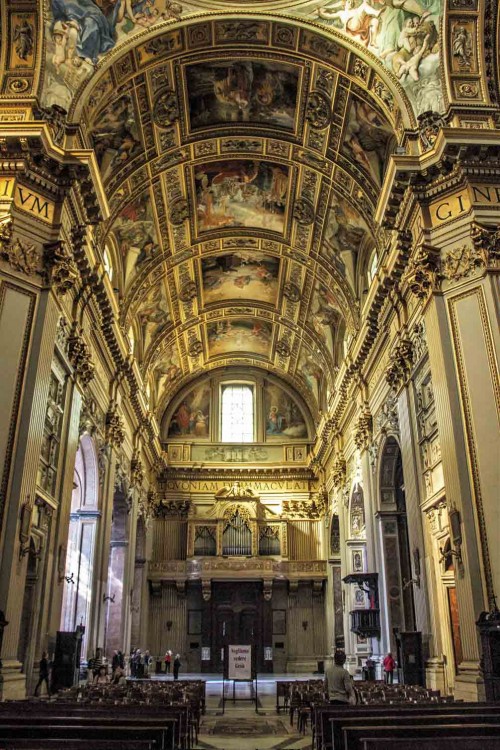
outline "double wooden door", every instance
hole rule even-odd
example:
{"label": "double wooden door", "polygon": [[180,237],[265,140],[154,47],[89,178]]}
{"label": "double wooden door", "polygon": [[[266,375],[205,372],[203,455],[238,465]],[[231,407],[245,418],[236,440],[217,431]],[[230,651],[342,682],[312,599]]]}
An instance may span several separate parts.
{"label": "double wooden door", "polygon": [[229,645],[251,645],[256,658],[256,664],[257,670],[262,670],[263,661],[262,622],[262,584],[258,582],[214,582],[212,600],[212,660],[213,668],[218,672],[223,672],[223,658],[224,648]]}

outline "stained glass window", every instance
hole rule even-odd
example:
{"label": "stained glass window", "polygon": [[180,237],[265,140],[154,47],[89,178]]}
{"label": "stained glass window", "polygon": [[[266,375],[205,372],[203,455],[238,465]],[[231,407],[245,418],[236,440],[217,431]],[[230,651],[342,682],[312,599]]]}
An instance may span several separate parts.
{"label": "stained glass window", "polygon": [[221,441],[226,442],[245,443],[254,441],[254,395],[253,388],[248,385],[229,385],[223,386],[222,393],[221,416]]}

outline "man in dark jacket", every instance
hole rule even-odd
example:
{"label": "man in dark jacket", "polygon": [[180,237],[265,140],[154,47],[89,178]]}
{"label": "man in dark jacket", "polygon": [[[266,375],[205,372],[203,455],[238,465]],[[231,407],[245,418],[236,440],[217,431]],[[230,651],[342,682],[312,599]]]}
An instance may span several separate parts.
{"label": "man in dark jacket", "polygon": [[35,688],[34,695],[38,697],[38,691],[43,682],[45,682],[48,696],[51,694],[50,688],[49,677],[49,663],[47,657],[47,652],[43,651],[39,664],[39,679],[37,684]]}

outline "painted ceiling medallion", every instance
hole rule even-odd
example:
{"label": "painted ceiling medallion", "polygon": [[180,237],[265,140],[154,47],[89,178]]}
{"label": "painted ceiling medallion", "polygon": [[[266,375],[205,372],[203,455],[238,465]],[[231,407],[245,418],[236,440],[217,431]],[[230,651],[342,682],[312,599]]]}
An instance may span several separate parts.
{"label": "painted ceiling medallion", "polygon": [[298,302],[300,298],[300,290],[297,285],[292,282],[288,282],[284,285],[283,292],[284,297],[292,302]]}
{"label": "painted ceiling medallion", "polygon": [[277,342],[276,346],[276,350],[279,355],[285,357],[289,357],[291,353],[290,347],[288,343],[284,340],[281,340]]}
{"label": "painted ceiling medallion", "polygon": [[299,224],[304,225],[309,225],[313,223],[314,219],[314,207],[308,200],[304,199],[300,199],[296,201],[294,208],[294,217]]}
{"label": "painted ceiling medallion", "polygon": [[203,351],[203,345],[201,341],[199,340],[193,340],[189,345],[189,347],[188,352],[190,357],[196,357],[200,355]]}
{"label": "painted ceiling medallion", "polygon": [[174,226],[180,226],[183,222],[189,218],[189,209],[187,200],[183,198],[176,200],[173,204],[171,208],[169,217],[171,222]]}
{"label": "painted ceiling medallion", "polygon": [[187,302],[193,299],[197,296],[197,285],[192,281],[190,281],[185,284],[180,291],[179,296],[183,302]]}
{"label": "painted ceiling medallion", "polygon": [[326,128],[330,121],[331,115],[331,104],[325,95],[318,91],[313,91],[310,95],[307,104],[306,113],[305,117],[312,127],[316,129],[322,129]]}
{"label": "painted ceiling medallion", "polygon": [[158,95],[153,106],[153,121],[161,128],[167,128],[173,124],[179,117],[177,98],[173,90],[167,89]]}

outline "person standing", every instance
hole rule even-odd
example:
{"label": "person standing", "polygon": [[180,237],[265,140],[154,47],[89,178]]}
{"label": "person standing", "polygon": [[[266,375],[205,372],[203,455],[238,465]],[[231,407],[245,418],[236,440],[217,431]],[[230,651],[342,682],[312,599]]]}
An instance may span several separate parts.
{"label": "person standing", "polygon": [[174,680],[178,680],[181,663],[180,658],[180,654],[176,654],[173,664],[173,676]]}
{"label": "person standing", "polygon": [[171,669],[172,655],[172,651],[168,650],[167,651],[165,655],[165,670],[166,674],[170,674]]}
{"label": "person standing", "polygon": [[385,684],[392,685],[393,683],[393,675],[396,664],[391,652],[388,652],[386,656],[383,661],[384,674],[385,680]]}
{"label": "person standing", "polygon": [[34,695],[38,697],[38,691],[42,684],[45,682],[46,687],[49,698],[51,694],[49,680],[49,664],[46,651],[44,651],[40,660],[39,665],[39,679],[37,684],[35,688]]}
{"label": "person standing", "polygon": [[326,668],[325,679],[325,689],[328,694],[330,703],[334,705],[345,705],[350,703],[355,704],[356,698],[352,678],[348,671],[344,667],[346,656],[343,651],[336,651],[334,655],[334,664]]}

